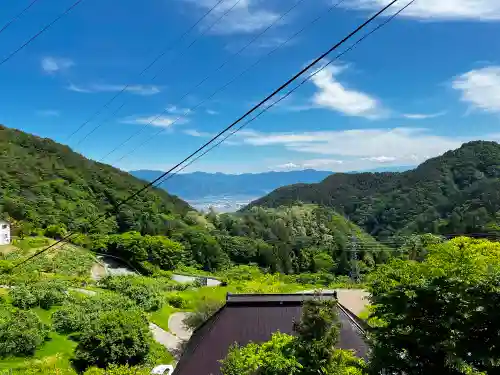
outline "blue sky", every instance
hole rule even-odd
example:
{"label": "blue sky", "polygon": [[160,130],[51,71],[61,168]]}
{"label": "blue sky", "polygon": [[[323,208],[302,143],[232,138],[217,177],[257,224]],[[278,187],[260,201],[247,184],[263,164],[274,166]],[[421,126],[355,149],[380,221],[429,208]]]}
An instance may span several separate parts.
{"label": "blue sky", "polygon": [[[331,12],[332,0],[305,0],[280,19],[298,0],[225,0],[188,35],[145,73],[139,74],[150,62],[200,18],[217,0],[194,0],[106,1],[84,0],[78,7],[11,60],[0,67],[0,123],[64,143],[86,156],[125,169],[167,169],[206,141],[208,137],[225,127],[294,73],[353,29],[388,0],[347,0]],[[303,86],[288,98],[187,170],[235,173],[312,168],[337,171],[346,171],[416,164],[470,140],[500,140],[500,3],[496,0],[418,0],[401,15]],[[0,58],[4,57],[71,4],[71,0],[39,0],[23,17],[0,34]],[[29,0],[3,3],[0,18],[0,27],[28,4]],[[127,83],[129,87],[112,104],[74,135],[69,136]],[[268,56],[271,51],[321,13],[322,18],[304,32]],[[261,62],[209,100],[210,95],[261,59]],[[272,27],[239,54],[240,49],[274,23]],[[407,2],[400,0],[386,15],[391,14]],[[111,150],[130,138],[128,142],[109,155]],[[193,90],[208,75],[208,80]]]}

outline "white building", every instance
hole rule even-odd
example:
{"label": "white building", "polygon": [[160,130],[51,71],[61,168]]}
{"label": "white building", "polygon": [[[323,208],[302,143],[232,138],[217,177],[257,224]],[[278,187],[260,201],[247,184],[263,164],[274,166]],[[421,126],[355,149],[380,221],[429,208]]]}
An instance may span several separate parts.
{"label": "white building", "polygon": [[11,243],[10,225],[7,221],[0,220],[0,245],[7,245]]}

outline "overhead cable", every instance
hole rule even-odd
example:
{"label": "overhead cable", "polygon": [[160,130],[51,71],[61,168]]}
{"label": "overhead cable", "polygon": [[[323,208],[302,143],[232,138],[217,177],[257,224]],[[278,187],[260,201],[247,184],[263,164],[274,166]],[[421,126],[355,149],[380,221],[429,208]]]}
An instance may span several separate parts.
{"label": "overhead cable", "polygon": [[36,39],[49,29],[56,23],[70,12],[84,0],[78,0],[70,6],[62,13],[54,19],[48,24],[36,33],[25,42],[22,45],[12,52],[2,60],[0,62],[0,66],[1,66],[8,61],[14,57],[18,53],[30,44]]}
{"label": "overhead cable", "polygon": [[[93,221],[90,225],[108,218],[117,212],[119,208],[162,180],[167,176],[213,143],[249,116],[282,91],[330,54],[352,38],[382,14],[389,8],[399,0],[393,0],[351,32],[339,42],[335,44],[290,78],[249,110],[192,153],[160,176],[115,205],[114,209],[110,210]],[[14,269],[20,266],[60,244],[66,241],[78,233],[73,231],[51,245],[41,250],[15,265]]]}
{"label": "overhead cable", "polygon": [[[191,94],[204,83],[225,66],[233,59],[242,53],[254,43],[275,25],[282,21],[286,16],[305,0],[298,0],[285,12],[278,18],[274,19],[267,27],[253,37],[250,41],[237,51],[231,55],[220,65],[213,71],[191,88],[183,95],[180,98],[173,106],[176,107],[180,105],[183,100]],[[136,132],[131,135],[104,156],[102,157],[101,161],[105,160],[108,157],[126,144],[131,140],[141,134],[152,123],[156,120],[159,119],[164,112],[145,124]],[[179,116],[180,117],[173,121],[171,125],[173,125],[183,117]],[[107,121],[111,120],[112,116],[107,120]],[[185,112],[189,112],[192,110],[188,110]]]}
{"label": "overhead cable", "polygon": [[359,39],[347,49],[325,64],[320,68],[311,74],[302,81],[286,94],[282,96],[277,100],[265,108],[252,118],[222,138],[216,143],[199,155],[194,158],[177,171],[171,174],[166,178],[158,183],[158,185],[168,180],[187,168],[188,167],[220,145],[229,138],[257,119],[266,112],[287,98],[307,82],[330,65],[352,50],[367,38],[386,25],[417,0],[412,0],[406,5],[369,32]]}
{"label": "overhead cable", "polygon": [[10,26],[15,22],[21,18],[35,3],[39,1],[40,0],[33,0],[20,12],[16,15],[10,20],[1,28],[0,29],[0,34],[2,33]]}
{"label": "overhead cable", "polygon": [[[209,9],[192,25],[182,34],[176,39],[171,43],[170,43],[139,73],[138,77],[141,77],[164,56],[175,48],[188,35],[225,0],[220,0],[216,3]],[[119,91],[100,107],[89,117],[81,124],[69,135],[68,139],[70,139],[88,124],[92,121],[98,116],[106,109],[120,96],[132,85],[132,83],[128,83]]]}
{"label": "overhead cable", "polygon": [[[341,5],[341,4],[347,0],[340,0],[336,3],[331,5],[326,12],[322,11],[319,15],[305,25],[300,29],[279,44],[265,55],[261,57],[226,83],[215,90],[207,97],[194,106],[188,109],[181,115],[176,118],[170,125],[170,126],[174,125],[183,119],[187,115],[206,103],[218,94],[222,92],[226,89],[233,83],[243,76],[265,59],[283,47],[316,23],[322,18]],[[113,163],[119,162],[131,155],[164,132],[166,129],[161,129],[134,148],[123,155],[119,158],[113,161]],[[167,108],[147,123],[146,125],[150,125],[162,117],[167,112]],[[105,156],[106,157],[117,150],[114,150]],[[125,141],[128,142],[130,138]],[[121,143],[118,148],[122,146]]]}

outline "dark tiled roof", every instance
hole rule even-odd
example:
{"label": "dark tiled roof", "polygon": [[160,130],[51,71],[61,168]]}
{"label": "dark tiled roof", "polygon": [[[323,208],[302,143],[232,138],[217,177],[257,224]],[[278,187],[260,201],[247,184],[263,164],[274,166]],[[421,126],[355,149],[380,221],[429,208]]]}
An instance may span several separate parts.
{"label": "dark tiled roof", "polygon": [[[241,346],[245,345],[252,341],[258,343],[268,341],[273,333],[278,331],[289,334],[293,334],[293,322],[300,320],[303,301],[315,297],[311,294],[307,295],[293,294],[295,295],[228,295],[226,304],[193,334],[175,370],[173,375],[220,375],[220,365],[219,360],[225,358],[230,347],[236,343]],[[339,305],[339,318],[341,325],[339,347],[343,349],[350,349],[355,350],[358,357],[366,358],[368,350],[361,328],[343,307]],[[324,295],[320,298],[333,298],[333,295]]]}

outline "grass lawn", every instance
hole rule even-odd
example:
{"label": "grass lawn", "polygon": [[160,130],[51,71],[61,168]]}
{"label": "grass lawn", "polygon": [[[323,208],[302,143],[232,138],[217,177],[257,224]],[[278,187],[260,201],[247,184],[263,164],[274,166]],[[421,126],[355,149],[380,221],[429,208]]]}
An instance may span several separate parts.
{"label": "grass lawn", "polygon": [[167,304],[165,304],[162,308],[157,311],[153,312],[149,314],[149,320],[163,329],[168,331],[169,330],[168,326],[168,323],[170,315],[176,312],[181,311],[180,309],[177,309]]}
{"label": "grass lawn", "polygon": [[[65,335],[61,335],[55,332],[50,332],[49,338],[35,353],[33,357],[13,357],[0,360],[0,369],[13,369],[23,367],[31,360],[49,359],[53,357],[54,359],[57,357],[58,366],[64,366],[69,369],[71,366],[69,361],[77,344],[77,343],[71,340]],[[47,324],[51,324],[51,314],[58,309],[56,307],[49,310],[45,310],[40,308],[36,308],[32,309],[39,317],[41,321]]]}

